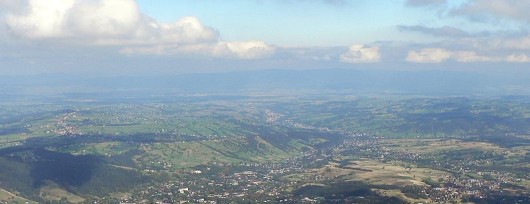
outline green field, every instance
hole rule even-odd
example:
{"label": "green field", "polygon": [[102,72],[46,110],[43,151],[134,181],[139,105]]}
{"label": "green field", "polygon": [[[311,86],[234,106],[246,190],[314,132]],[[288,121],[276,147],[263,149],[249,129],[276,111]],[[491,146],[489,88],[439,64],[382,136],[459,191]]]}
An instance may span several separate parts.
{"label": "green field", "polygon": [[[256,202],[270,200],[281,194],[265,194],[266,190],[277,190],[288,196],[297,197],[297,193],[319,189],[324,193],[344,185],[369,193],[368,197],[374,199],[429,203],[445,199],[436,189],[445,186],[473,186],[473,190],[494,193],[502,190],[511,194],[489,198],[515,200],[526,194],[530,188],[528,181],[530,134],[530,104],[516,100],[501,99],[439,98],[393,96],[389,97],[357,97],[341,96],[308,98],[278,97],[272,98],[252,98],[233,100],[163,103],[110,104],[90,103],[31,105],[1,105],[0,111],[3,115],[0,119],[0,187],[18,193],[21,197],[14,196],[6,191],[0,191],[0,199],[7,202],[23,201],[23,197],[40,202],[58,202],[66,200],[75,203],[98,201],[107,202],[134,201],[155,202],[173,196],[173,200],[196,195],[182,193],[186,188],[220,198],[232,197],[253,198]],[[259,196],[244,197],[241,193],[248,192],[251,186],[262,187]],[[480,198],[469,196],[456,196],[450,202]],[[232,189],[229,196],[216,194],[221,189]],[[477,181],[495,187],[491,189],[480,189]],[[157,193],[161,188],[165,191],[164,195]],[[462,187],[461,191],[470,190]]]}

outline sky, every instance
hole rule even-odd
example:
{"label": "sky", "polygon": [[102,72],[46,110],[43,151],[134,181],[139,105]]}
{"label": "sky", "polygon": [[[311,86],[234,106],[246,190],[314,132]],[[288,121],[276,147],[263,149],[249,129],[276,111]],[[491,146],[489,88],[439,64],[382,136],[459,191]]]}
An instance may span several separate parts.
{"label": "sky", "polygon": [[477,72],[491,71],[500,72],[508,70],[527,71],[530,65],[530,0],[224,0],[23,0],[0,0],[0,75],[51,74],[55,73],[101,75],[160,75],[190,73],[238,71],[266,69],[328,69],[332,68],[355,69],[409,70],[455,70]]}

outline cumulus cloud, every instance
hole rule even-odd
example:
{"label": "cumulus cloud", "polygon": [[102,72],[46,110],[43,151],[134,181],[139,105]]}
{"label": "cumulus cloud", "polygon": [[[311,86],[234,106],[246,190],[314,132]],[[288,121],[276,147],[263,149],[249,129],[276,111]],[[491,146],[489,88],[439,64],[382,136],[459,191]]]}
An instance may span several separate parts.
{"label": "cumulus cloud", "polygon": [[69,43],[103,46],[125,46],[121,52],[128,54],[185,54],[202,52],[210,56],[249,59],[255,59],[270,56],[274,51],[274,47],[260,41],[238,42],[228,42],[220,41],[219,33],[214,29],[204,25],[198,18],[191,16],[185,17],[173,22],[160,22],[140,12],[137,3],[133,0],[56,0],[52,1],[28,0],[22,12],[12,12],[8,14],[5,20],[12,35],[23,39],[34,40],[52,40]]}
{"label": "cumulus cloud", "polygon": [[436,48],[427,48],[419,51],[409,51],[409,52],[406,59],[408,62],[421,63],[439,63],[444,61],[450,58],[452,54],[448,51],[444,49]]}
{"label": "cumulus cloud", "polygon": [[167,44],[174,44],[185,45],[185,44],[214,43],[218,41],[219,35],[215,29],[205,26],[196,17],[188,16],[171,23],[161,23],[146,17],[137,26],[130,34],[130,36],[125,36],[117,38],[97,38],[96,43],[102,45],[144,45]]}
{"label": "cumulus cloud", "polygon": [[19,7],[24,3],[23,1],[9,0],[0,0],[0,12],[4,10],[10,10],[15,9]]}
{"label": "cumulus cloud", "polygon": [[219,52],[214,54],[221,56],[235,56],[239,58],[248,59],[252,59],[268,57],[274,53],[275,48],[261,41],[248,41],[244,42],[222,42],[218,44],[218,49],[215,50]]}
{"label": "cumulus cloud", "polygon": [[133,30],[141,18],[138,8],[135,2],[131,0],[115,0],[111,1],[93,0],[78,1],[74,0],[59,0],[51,1],[29,0],[26,10],[23,14],[8,14],[6,21],[8,26],[13,34],[20,37],[33,39],[52,38],[77,38],[90,36],[101,37],[113,37],[127,34]]}
{"label": "cumulus cloud", "polygon": [[61,0],[49,2],[34,0],[29,2],[27,14],[18,16],[12,14],[7,16],[7,24],[15,35],[31,38],[60,37],[65,34],[64,33],[62,24],[66,21],[66,13],[74,4],[74,0]]}
{"label": "cumulus cloud", "polygon": [[141,17],[138,7],[134,1],[128,0],[113,0],[111,1],[77,1],[68,11],[63,27],[70,28],[70,31],[76,35],[84,35],[97,37],[102,36],[107,36],[112,37],[125,35],[135,30],[140,21]]}
{"label": "cumulus cloud", "polygon": [[6,22],[12,33],[16,36],[29,39],[44,39],[53,38],[67,40],[75,40],[86,43],[113,44],[156,43],[192,43],[217,40],[219,34],[213,29],[203,25],[196,17],[185,17],[173,23],[162,23],[141,14],[135,0],[55,0],[50,2],[38,0],[29,0],[26,10],[23,14],[11,14],[7,16]]}
{"label": "cumulus cloud", "polygon": [[348,51],[340,55],[340,61],[346,63],[367,63],[376,62],[380,61],[381,56],[378,47],[367,47],[363,45],[354,45],[350,47]]}
{"label": "cumulus cloud", "polygon": [[274,54],[276,48],[261,41],[226,42],[221,41],[216,43],[206,43],[182,45],[161,45],[149,46],[129,47],[125,48],[120,51],[122,54],[133,55],[137,54],[152,55],[170,55],[187,54],[213,56],[223,58],[255,59],[266,58]]}
{"label": "cumulus cloud", "polygon": [[409,51],[407,56],[406,61],[416,63],[441,63],[446,61],[451,60],[458,62],[466,63],[477,62],[516,62],[523,63],[530,62],[530,57],[524,53],[512,54],[506,56],[498,55],[493,56],[481,55],[473,51],[450,51],[445,49],[439,48],[427,48],[417,51]]}

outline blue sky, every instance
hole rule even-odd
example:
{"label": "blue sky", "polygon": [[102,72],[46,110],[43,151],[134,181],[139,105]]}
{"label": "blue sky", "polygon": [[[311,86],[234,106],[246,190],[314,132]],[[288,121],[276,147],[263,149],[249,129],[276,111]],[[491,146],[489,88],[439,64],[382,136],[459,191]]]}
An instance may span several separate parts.
{"label": "blue sky", "polygon": [[325,69],[329,68],[411,70],[439,69],[473,71],[516,69],[521,70],[530,65],[530,0],[228,0],[224,1],[210,0],[57,0],[53,1],[31,0],[0,0],[0,75],[51,73],[77,73],[103,75],[171,74],[201,72],[215,72],[266,69]]}
{"label": "blue sky", "polygon": [[258,1],[194,1],[190,0],[178,1],[161,0],[156,3],[144,0],[138,2],[143,12],[162,21],[172,21],[182,16],[196,16],[206,24],[214,27],[222,31],[222,37],[226,40],[245,40],[260,39],[275,44],[287,46],[341,46],[355,43],[370,42],[382,39],[387,40],[408,40],[409,36],[398,33],[394,26],[398,24],[416,23],[416,19],[426,13],[421,10],[406,9],[403,2],[395,0],[388,1],[358,1],[354,3],[327,3],[323,1],[282,1],[278,0]]}

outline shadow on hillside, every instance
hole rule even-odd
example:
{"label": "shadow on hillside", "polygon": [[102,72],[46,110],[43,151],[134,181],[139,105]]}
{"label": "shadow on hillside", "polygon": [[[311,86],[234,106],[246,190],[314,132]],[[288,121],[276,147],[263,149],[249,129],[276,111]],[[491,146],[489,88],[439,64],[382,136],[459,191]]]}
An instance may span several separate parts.
{"label": "shadow on hillside", "polygon": [[93,156],[76,156],[65,153],[54,152],[43,149],[37,149],[34,156],[38,157],[37,161],[31,163],[30,175],[33,179],[33,187],[39,187],[45,184],[46,179],[61,185],[73,187],[79,187],[89,182],[92,177],[95,170],[101,162],[100,158]]}

